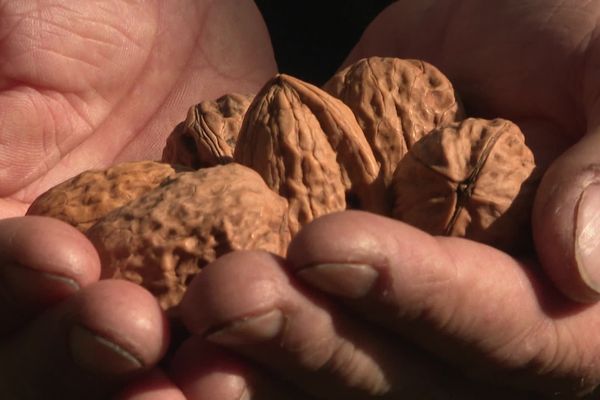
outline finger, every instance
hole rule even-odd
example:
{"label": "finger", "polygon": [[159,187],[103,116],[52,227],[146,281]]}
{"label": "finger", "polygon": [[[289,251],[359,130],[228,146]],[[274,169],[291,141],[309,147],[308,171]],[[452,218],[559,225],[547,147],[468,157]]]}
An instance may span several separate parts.
{"label": "finger", "polygon": [[583,302],[600,301],[600,156],[598,152],[600,145],[600,130],[584,137],[554,162],[546,173],[538,190],[533,211],[533,231],[535,243],[542,265],[556,286],[571,299]]}
{"label": "finger", "polygon": [[173,379],[185,394],[187,400],[201,400],[205,399],[218,400],[247,400],[274,399],[309,400],[310,398],[274,377],[269,376],[257,366],[223,349],[209,343],[198,335],[190,338],[184,343],[176,354],[169,368],[169,372]]}
{"label": "finger", "polygon": [[126,281],[108,280],[90,285],[51,310],[43,314],[12,338],[3,342],[0,348],[0,392],[5,398],[26,399],[54,398],[69,399],[102,399],[116,390],[127,380],[153,367],[165,352],[168,340],[168,331],[166,319],[154,297],[142,288]]}
{"label": "finger", "polygon": [[128,383],[126,388],[120,391],[113,399],[116,400],[192,400],[191,398],[187,398],[177,386],[162,370],[156,368],[152,370],[136,379],[132,382]]}
{"label": "finger", "polygon": [[467,240],[452,238],[436,238],[400,222],[362,212],[346,212],[327,216],[308,225],[293,239],[288,252],[289,266],[299,278],[308,284],[340,299],[346,300],[345,304],[364,318],[407,337],[461,369],[468,375],[492,381],[505,381],[544,393],[564,391],[570,395],[589,390],[600,381],[600,369],[597,362],[600,337],[591,333],[600,328],[600,306],[588,307],[571,303],[552,288],[532,266],[524,265],[495,249]]}
{"label": "finger", "polygon": [[[183,321],[191,332],[204,336],[210,341],[241,353],[272,371],[285,371],[284,376],[296,386],[320,398],[356,398],[361,395],[386,395],[389,391],[389,383],[380,367],[365,353],[364,349],[359,349],[339,335],[329,314],[318,305],[302,296],[289,280],[277,259],[267,253],[253,252],[242,252],[226,255],[204,269],[202,274],[192,282],[182,302]],[[367,334],[362,328],[356,327],[363,335]]]}
{"label": "finger", "polygon": [[353,320],[326,303],[304,292],[288,278],[278,259],[265,253],[253,252],[239,252],[224,256],[210,265],[193,281],[182,303],[183,320],[191,331],[204,337],[208,340],[246,357],[310,396],[322,398],[366,399],[374,397],[384,399],[397,397],[443,399],[450,394],[462,399],[479,398],[470,396],[473,388],[463,380],[461,385],[451,385],[456,376],[426,355],[383,330],[374,329],[369,323]]}
{"label": "finger", "polygon": [[0,220],[0,321],[0,336],[12,331],[41,311],[76,292],[80,289],[98,280],[100,272],[100,263],[96,251],[84,235],[69,225],[55,219],[40,217],[21,217],[9,219]]}

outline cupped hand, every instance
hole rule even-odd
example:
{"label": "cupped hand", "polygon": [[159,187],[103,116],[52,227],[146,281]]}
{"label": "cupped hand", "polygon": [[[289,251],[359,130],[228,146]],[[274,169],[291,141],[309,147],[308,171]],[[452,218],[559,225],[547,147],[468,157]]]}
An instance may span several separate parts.
{"label": "cupped hand", "polygon": [[97,281],[100,273],[100,262],[95,250],[82,233],[60,221],[43,217],[19,217],[0,220],[0,359],[0,397],[9,399],[76,398],[103,398],[141,373],[152,369],[165,353],[170,339],[166,319],[154,298],[139,286],[123,281]]}
{"label": "cupped hand", "polygon": [[164,353],[169,339],[165,319],[152,296],[141,288],[121,281],[98,281],[100,265],[96,253],[84,236],[69,226],[46,218],[22,217],[30,203],[46,189],[86,169],[106,167],[117,162],[145,159],[159,159],[167,136],[194,103],[232,92],[253,93],[277,70],[266,28],[253,2],[244,0],[106,1],[99,2],[59,0],[29,1],[0,0],[0,220],[0,398],[23,399],[60,398],[102,398],[144,371],[136,387],[136,396],[155,392],[161,381],[166,385],[159,398],[167,400],[181,394],[161,371],[154,367]]}
{"label": "cupped hand", "polygon": [[[600,203],[594,197],[600,162],[599,80],[600,44],[597,27],[600,20],[600,1],[581,2],[504,0],[495,2],[430,0],[395,2],[372,23],[346,62],[373,55],[424,59],[436,65],[453,81],[470,115],[487,118],[504,117],[519,123],[544,175],[534,206],[533,230],[538,258],[517,259],[490,247],[462,239],[432,237],[396,221],[355,211],[328,216],[309,224],[293,241],[286,261],[261,253],[232,254],[217,261],[196,278],[183,302],[186,325],[199,336],[187,344],[188,353],[176,355],[173,369],[192,371],[189,360],[209,343],[240,354],[260,369],[245,369],[239,361],[216,366],[218,373],[236,383],[233,390],[218,399],[263,398],[280,395],[282,386],[292,393],[289,398],[310,399],[348,398],[517,399],[598,397],[593,391],[600,383],[600,308],[595,302],[600,296],[596,277],[600,266],[596,251]],[[185,379],[180,383],[199,398],[214,389],[215,369],[197,368],[194,379]],[[276,382],[265,380],[265,376],[277,376]]]}
{"label": "cupped hand", "polygon": [[474,0],[448,1],[398,1],[373,22],[349,57],[349,61],[371,55],[390,55],[428,60],[441,69],[455,85],[470,114],[489,118],[500,117],[511,119],[521,126],[541,168],[548,168],[538,192],[534,208],[533,229],[535,242],[542,265],[556,286],[572,299],[585,302],[600,300],[600,228],[598,186],[600,179],[600,96],[600,35],[597,28],[600,23],[600,1],[566,2],[555,0],[502,0],[490,5]]}
{"label": "cupped hand", "polygon": [[[491,247],[463,239],[434,237],[398,221],[362,212],[352,211],[325,216],[306,226],[292,241],[286,261],[264,253],[231,253],[208,266],[194,281],[183,301],[184,321],[197,336],[175,357],[174,370],[191,373],[194,379],[178,377],[181,386],[201,399],[215,389],[213,381],[216,371],[236,383],[237,396],[245,390],[252,399],[280,393],[285,389],[298,399],[400,399],[534,399],[553,398],[572,399],[589,394],[600,382],[600,336],[600,305],[583,305],[567,299],[546,280],[534,260],[517,260]],[[258,368],[253,370],[239,364],[212,365],[208,374],[201,340],[242,355]],[[190,358],[196,361],[197,372],[192,372]],[[230,394],[216,399],[238,399]],[[275,376],[275,381],[266,381],[265,376]]]}

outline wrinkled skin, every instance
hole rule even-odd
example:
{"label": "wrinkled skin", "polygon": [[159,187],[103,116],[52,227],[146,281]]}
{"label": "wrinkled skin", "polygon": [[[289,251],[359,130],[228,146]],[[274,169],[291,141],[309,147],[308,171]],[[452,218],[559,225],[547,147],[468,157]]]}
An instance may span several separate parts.
{"label": "wrinkled skin", "polygon": [[[166,322],[152,297],[136,286],[110,281],[97,284],[100,269],[98,256],[85,238],[65,225],[39,218],[21,218],[31,201],[46,189],[88,168],[103,168],[122,161],[159,158],[167,136],[176,123],[184,119],[190,105],[234,91],[253,93],[277,71],[266,28],[253,2],[241,0],[110,1],[2,0],[0,4],[0,219],[0,259],[0,398],[92,398],[92,392],[101,398],[140,370],[150,370],[164,354],[168,341]],[[125,349],[136,357],[116,358],[102,346],[95,352],[97,361],[73,361],[63,343],[73,334],[77,343],[86,342],[79,334],[68,333],[77,325]],[[98,380],[94,373],[98,371],[113,371]],[[61,321],[60,329],[51,328]]]}
{"label": "wrinkled skin", "polygon": [[[62,398],[80,398],[94,389],[86,369],[114,371],[104,375],[103,389],[122,389],[120,399],[209,399],[224,400],[275,398],[300,399],[347,398],[507,399],[574,398],[591,392],[600,382],[600,310],[593,271],[600,268],[594,255],[596,215],[578,202],[583,188],[595,188],[600,142],[597,115],[600,44],[596,28],[600,19],[600,1],[500,0],[491,5],[477,0],[400,0],[375,20],[347,61],[374,54],[427,59],[454,80],[471,114],[511,118],[521,125],[541,165],[548,168],[536,200],[533,223],[538,258],[517,259],[491,248],[465,240],[433,237],[395,221],[356,211],[323,217],[306,227],[291,244],[287,261],[262,253],[234,253],[217,260],[195,279],[183,303],[184,321],[194,335],[181,346],[165,369],[153,368],[168,342],[164,321],[145,291],[123,282],[96,282],[99,262],[86,239],[58,222],[35,218],[17,218],[0,221],[0,271],[7,278],[0,281],[1,294],[14,300],[0,303],[5,338],[0,347],[1,389],[20,398],[40,398],[28,382],[48,391],[61,391]],[[88,77],[92,89],[85,96],[72,70],[67,80],[51,67],[55,52],[32,53],[31,57],[49,57],[48,62],[2,64],[3,86],[10,87],[1,98],[0,156],[5,216],[22,214],[25,205],[39,191],[80,169],[126,159],[158,155],[161,131],[178,117],[192,88],[255,86],[271,72],[272,63],[242,63],[245,78],[203,79],[202,60],[183,62],[190,74],[151,74],[146,78],[155,84],[125,90],[125,82],[116,82],[110,90]],[[76,364],[58,344],[73,323],[120,346],[133,357],[120,357],[76,330],[75,351],[83,343],[93,344],[102,361],[94,362],[80,355]],[[48,380],[50,365],[29,362],[25,343],[61,367],[68,381]],[[160,39],[205,44],[191,33],[194,24],[173,24]],[[17,54],[27,45],[6,39],[19,30],[7,29],[0,50]],[[175,8],[163,11],[161,21],[194,17]],[[144,25],[135,23],[126,37],[149,40]],[[147,104],[171,87],[168,76],[182,89],[155,104]],[[110,76],[130,83],[137,69],[114,70]],[[4,16],[21,2],[5,2],[0,12]],[[270,56],[267,40],[254,44]],[[575,236],[585,249],[577,254],[572,242]],[[23,143],[10,138],[25,133],[31,138]],[[99,143],[111,146],[98,157]],[[264,61],[254,52],[244,60]],[[30,267],[17,273],[14,262]],[[78,122],[89,129],[68,130]],[[43,78],[41,64],[52,69]],[[32,274],[32,269],[47,271],[50,275]],[[30,101],[8,101],[18,95]],[[115,23],[121,33],[129,25]],[[153,64],[140,61],[141,71]],[[137,371],[150,371],[140,376],[130,376]],[[586,198],[594,204],[593,189]],[[88,131],[87,141],[77,135]],[[72,68],[89,66],[89,60]],[[50,99],[51,109],[40,99]],[[39,112],[28,115],[28,106]]]}
{"label": "wrinkled skin", "polygon": [[189,106],[204,99],[211,99],[235,90],[246,92],[256,91],[276,70],[266,29],[252,3],[229,0],[224,2],[183,0],[173,2],[147,1],[107,1],[96,4],[48,0],[37,2],[7,0],[0,3],[0,194],[0,217],[23,215],[28,205],[40,192],[77,173],[92,167],[102,168],[124,160],[160,158],[166,137],[176,123],[184,119]]}

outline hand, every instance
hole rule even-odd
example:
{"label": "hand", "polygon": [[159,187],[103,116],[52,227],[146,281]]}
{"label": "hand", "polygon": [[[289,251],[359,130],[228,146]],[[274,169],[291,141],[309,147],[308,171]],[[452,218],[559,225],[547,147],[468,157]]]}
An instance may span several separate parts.
{"label": "hand", "polygon": [[0,219],[0,319],[0,396],[8,399],[77,398],[101,398],[141,372],[152,368],[165,353],[169,338],[166,319],[152,296],[140,287],[125,281],[97,281],[100,274],[100,263],[94,248],[80,232],[61,221],[40,217]]}
{"label": "hand", "polygon": [[[69,398],[102,398],[142,372],[147,372],[145,384],[137,383],[137,394],[156,393],[157,382],[170,382],[155,366],[168,345],[166,322],[152,297],[145,290],[122,281],[97,282],[100,268],[97,254],[83,235],[66,225],[46,218],[21,217],[33,199],[46,189],[88,168],[103,168],[118,162],[137,159],[159,159],[167,134],[185,115],[188,107],[204,99],[215,98],[226,92],[255,92],[276,70],[266,29],[253,3],[245,0],[207,1],[199,0],[80,2],[53,0],[34,2],[6,0],[0,3],[0,215],[0,243],[0,397],[14,399]],[[164,390],[180,394],[173,385]]]}
{"label": "hand", "polygon": [[159,158],[167,136],[176,124],[185,118],[188,107],[204,99],[212,99],[229,92],[255,92],[275,71],[275,64],[266,29],[253,3],[245,0],[230,0],[213,3],[205,0],[143,1],[128,2],[119,0],[98,4],[83,2],[75,4],[65,0],[50,0],[39,3],[5,0],[0,2],[0,114],[0,217],[23,215],[29,205],[41,192],[86,169],[101,168],[123,161]]}
{"label": "hand", "polygon": [[349,57],[349,61],[374,54],[426,59],[439,67],[454,83],[470,114],[511,119],[519,124],[526,135],[526,142],[533,150],[538,164],[543,168],[549,167],[537,194],[533,222],[534,238],[542,266],[558,288],[574,300],[588,302],[600,299],[600,262],[598,240],[600,199],[593,198],[600,178],[598,173],[600,137],[600,73],[600,38],[595,29],[600,20],[600,2],[594,0],[585,4],[542,0],[503,0],[490,7],[475,0],[464,0],[459,3],[439,0],[426,2],[404,1],[395,3],[373,23]]}
{"label": "hand", "polygon": [[[281,386],[290,390],[289,398],[428,398],[437,399],[576,398],[590,393],[600,382],[600,338],[600,306],[593,302],[600,297],[593,271],[598,268],[593,249],[598,240],[594,193],[600,141],[597,98],[600,85],[596,68],[600,55],[600,40],[595,29],[600,19],[600,0],[578,4],[544,0],[528,1],[502,0],[491,6],[475,0],[456,1],[397,1],[373,23],[347,61],[371,55],[383,55],[427,59],[446,73],[455,84],[471,115],[511,118],[521,126],[542,168],[547,170],[535,204],[534,233],[539,259],[518,259],[481,244],[454,238],[435,238],[399,222],[359,212],[348,212],[325,217],[307,226],[293,241],[286,261],[260,253],[231,254],[210,265],[195,279],[183,303],[186,325],[199,336],[190,340],[172,364],[175,371],[187,370],[207,341],[244,356],[264,371],[246,368],[240,359],[216,369],[237,385],[237,396],[246,389],[251,398],[263,398],[265,392],[281,393]],[[214,368],[210,374],[200,368],[196,379],[179,382],[200,397],[214,389]],[[238,399],[230,393],[215,399]],[[581,199],[590,201],[592,208],[585,208]]]}

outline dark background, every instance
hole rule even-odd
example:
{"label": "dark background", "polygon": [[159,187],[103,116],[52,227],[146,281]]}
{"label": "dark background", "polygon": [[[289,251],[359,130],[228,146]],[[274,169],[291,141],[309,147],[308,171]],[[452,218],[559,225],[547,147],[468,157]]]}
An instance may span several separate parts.
{"label": "dark background", "polygon": [[264,18],[270,33],[276,58],[280,72],[294,76],[319,86],[332,76],[357,42],[366,27],[385,7],[394,2],[394,0],[306,0],[302,1],[284,0],[255,0]]}

